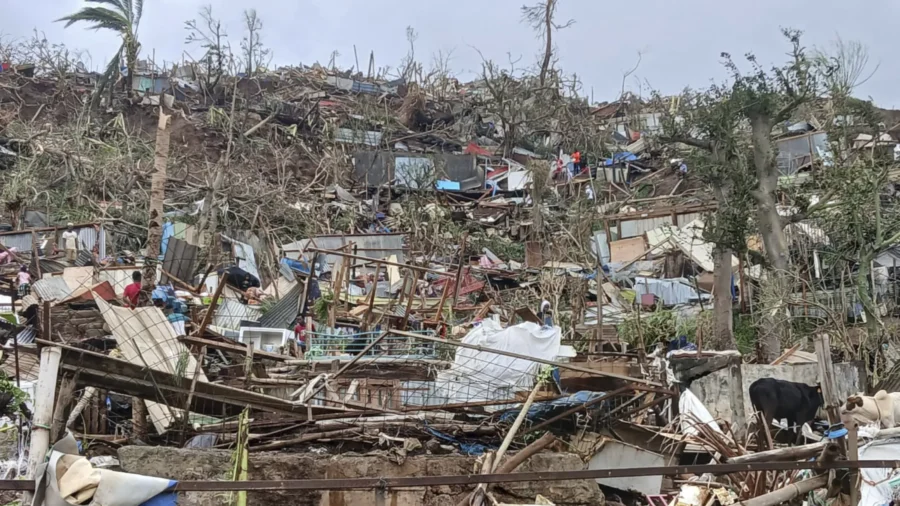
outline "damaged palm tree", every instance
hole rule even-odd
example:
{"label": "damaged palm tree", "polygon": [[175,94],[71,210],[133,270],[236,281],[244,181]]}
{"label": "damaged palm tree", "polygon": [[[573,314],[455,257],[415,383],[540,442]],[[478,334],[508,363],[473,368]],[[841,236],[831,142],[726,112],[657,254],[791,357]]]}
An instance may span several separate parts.
{"label": "damaged palm tree", "polygon": [[163,205],[165,197],[165,187],[167,179],[167,167],[169,155],[170,133],[168,126],[169,116],[160,108],[155,150],[154,169],[151,182],[146,261],[143,271],[143,281],[142,292],[149,292],[156,285],[156,270],[158,259],[161,253],[161,249],[163,229]]}
{"label": "damaged palm tree", "polygon": [[96,3],[106,4],[112,7],[85,7],[75,13],[59,19],[58,21],[66,21],[66,28],[77,22],[83,22],[91,24],[90,28],[96,30],[103,28],[118,32],[122,40],[121,46],[109,62],[106,70],[95,88],[91,106],[99,105],[101,97],[106,86],[113,86],[110,82],[119,70],[123,58],[127,69],[125,76],[125,86],[129,97],[132,92],[133,77],[137,69],[137,58],[140,46],[137,37],[137,33],[143,10],[143,0],[128,1],[114,0],[87,0]]}

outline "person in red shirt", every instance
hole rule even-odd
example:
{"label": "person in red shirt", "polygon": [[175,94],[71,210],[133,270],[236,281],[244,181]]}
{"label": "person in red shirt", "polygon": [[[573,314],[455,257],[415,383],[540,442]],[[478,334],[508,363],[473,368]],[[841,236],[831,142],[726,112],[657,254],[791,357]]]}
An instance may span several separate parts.
{"label": "person in red shirt", "polygon": [[136,308],[138,304],[138,300],[142,285],[142,277],[140,271],[134,271],[132,275],[133,282],[125,287],[124,294],[125,300],[127,307]]}
{"label": "person in red shirt", "polygon": [[[307,332],[307,328],[302,318],[297,318],[294,330],[295,338],[300,351],[300,358],[303,358],[307,349],[307,343],[308,339]],[[314,332],[315,327],[313,323],[310,332]]]}

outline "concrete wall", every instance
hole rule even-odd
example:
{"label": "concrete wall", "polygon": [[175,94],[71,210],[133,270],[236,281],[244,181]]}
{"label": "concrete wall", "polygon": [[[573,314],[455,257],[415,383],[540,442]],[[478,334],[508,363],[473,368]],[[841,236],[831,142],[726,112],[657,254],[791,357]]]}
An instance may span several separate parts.
{"label": "concrete wall", "polygon": [[[78,309],[71,305],[65,304],[52,307],[50,311],[51,336],[40,336],[44,339],[67,342],[79,342],[86,339],[103,337],[111,334],[110,330],[106,324],[99,309],[90,307]],[[40,319],[43,319],[43,307],[39,306]],[[42,329],[42,324],[37,328]]]}
{"label": "concrete wall", "polygon": [[[403,477],[471,474],[475,470],[476,458],[459,455],[425,455],[409,457],[400,463],[385,455],[324,455],[264,452],[250,454],[249,480],[347,479],[365,477]],[[374,490],[255,492],[248,493],[248,504],[255,506],[278,505],[339,506],[424,506],[455,505],[471,488],[461,486],[413,487],[389,490],[380,494]],[[226,480],[232,463],[229,451],[130,446],[119,449],[118,456],[123,471],[180,480]],[[510,483],[499,485],[493,490],[499,501],[515,504],[532,502],[537,494],[543,495],[559,506],[603,504],[603,496],[592,479],[563,482]],[[565,453],[540,453],[518,468],[518,472],[581,470],[585,465],[577,455]],[[229,504],[226,494],[193,492],[179,494],[178,504],[182,506],[216,506]]]}
{"label": "concrete wall", "polygon": [[[746,428],[747,422],[753,414],[753,408],[749,398],[749,387],[755,380],[763,378],[772,378],[814,385],[819,381],[817,364],[777,365],[757,364],[741,364],[722,369],[694,381],[690,386],[690,390],[702,401],[713,416],[731,423],[737,432],[738,427]],[[839,399],[845,399],[849,396],[865,390],[865,373],[861,363],[841,363],[834,365],[835,373],[835,383]]]}

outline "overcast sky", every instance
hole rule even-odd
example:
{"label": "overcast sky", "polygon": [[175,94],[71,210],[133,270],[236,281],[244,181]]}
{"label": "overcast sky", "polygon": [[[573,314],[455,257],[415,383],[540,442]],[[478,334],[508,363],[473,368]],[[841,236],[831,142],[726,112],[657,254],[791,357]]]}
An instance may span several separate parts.
{"label": "overcast sky", "polygon": [[[559,22],[574,18],[577,23],[555,36],[560,68],[583,78],[585,95],[592,93],[596,101],[616,99],[620,91],[623,73],[635,65],[640,51],[642,60],[635,74],[625,82],[628,90],[647,93],[648,85],[665,93],[676,93],[686,86],[700,87],[725,77],[719,54],[725,50],[738,57],[752,50],[764,64],[783,63],[789,46],[780,33],[780,26],[802,29],[806,46],[824,46],[839,35],[846,40],[857,40],[869,46],[871,65],[881,64],[874,76],[856,91],[858,96],[874,98],[881,107],[900,108],[900,67],[897,63],[893,36],[900,13],[900,0],[870,0],[862,5],[844,0],[773,0],[737,1],[705,0],[646,0],[637,3],[606,0],[559,0]],[[508,52],[524,64],[534,62],[541,47],[533,32],[520,22],[521,0],[146,0],[139,34],[144,58],[156,50],[156,60],[180,60],[185,49],[197,56],[200,50],[184,46],[184,20],[195,18],[202,5],[212,5],[214,15],[221,18],[236,49],[242,36],[242,9],[255,7],[264,24],[263,43],[273,50],[276,64],[327,62],[333,50],[340,52],[339,65],[354,66],[354,43],[363,69],[367,66],[369,52],[374,50],[376,65],[396,67],[408,50],[404,28],[411,26],[417,31],[416,56],[428,66],[436,52],[452,53],[450,65],[463,80],[472,78],[481,65],[477,48],[487,57],[506,62]],[[119,45],[116,37],[106,32],[88,30],[77,24],[67,29],[55,20],[86,5],[80,0],[5,0],[0,18],[0,34],[5,39],[30,36],[32,29],[42,30],[51,42],[64,42],[69,48],[86,50],[90,54],[93,68],[101,68]]]}

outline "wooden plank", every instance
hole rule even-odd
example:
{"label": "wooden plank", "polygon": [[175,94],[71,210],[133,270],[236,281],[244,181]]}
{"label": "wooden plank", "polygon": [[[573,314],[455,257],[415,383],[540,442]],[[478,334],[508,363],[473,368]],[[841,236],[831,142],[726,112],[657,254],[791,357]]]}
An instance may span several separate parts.
{"label": "wooden plank", "polygon": [[626,262],[634,258],[642,255],[648,250],[643,236],[636,237],[609,242],[611,262]]}
{"label": "wooden plank", "polygon": [[[149,369],[126,361],[62,344],[37,339],[36,343],[43,346],[56,346],[62,349],[61,367],[67,371],[79,373],[76,382],[81,385],[89,385],[170,405],[182,405],[190,392],[192,378]],[[264,411],[294,415],[306,419],[308,408],[305,404],[289,402],[279,398],[213,383],[198,381],[196,385],[191,408],[192,412],[221,416],[226,405],[232,407],[231,412],[237,413],[246,406]],[[353,417],[353,412],[343,409],[321,406],[308,406],[314,414],[330,414],[339,413]]]}
{"label": "wooden plank", "polygon": [[544,263],[542,257],[542,246],[540,241],[527,241],[525,245],[525,268],[541,268]]}

